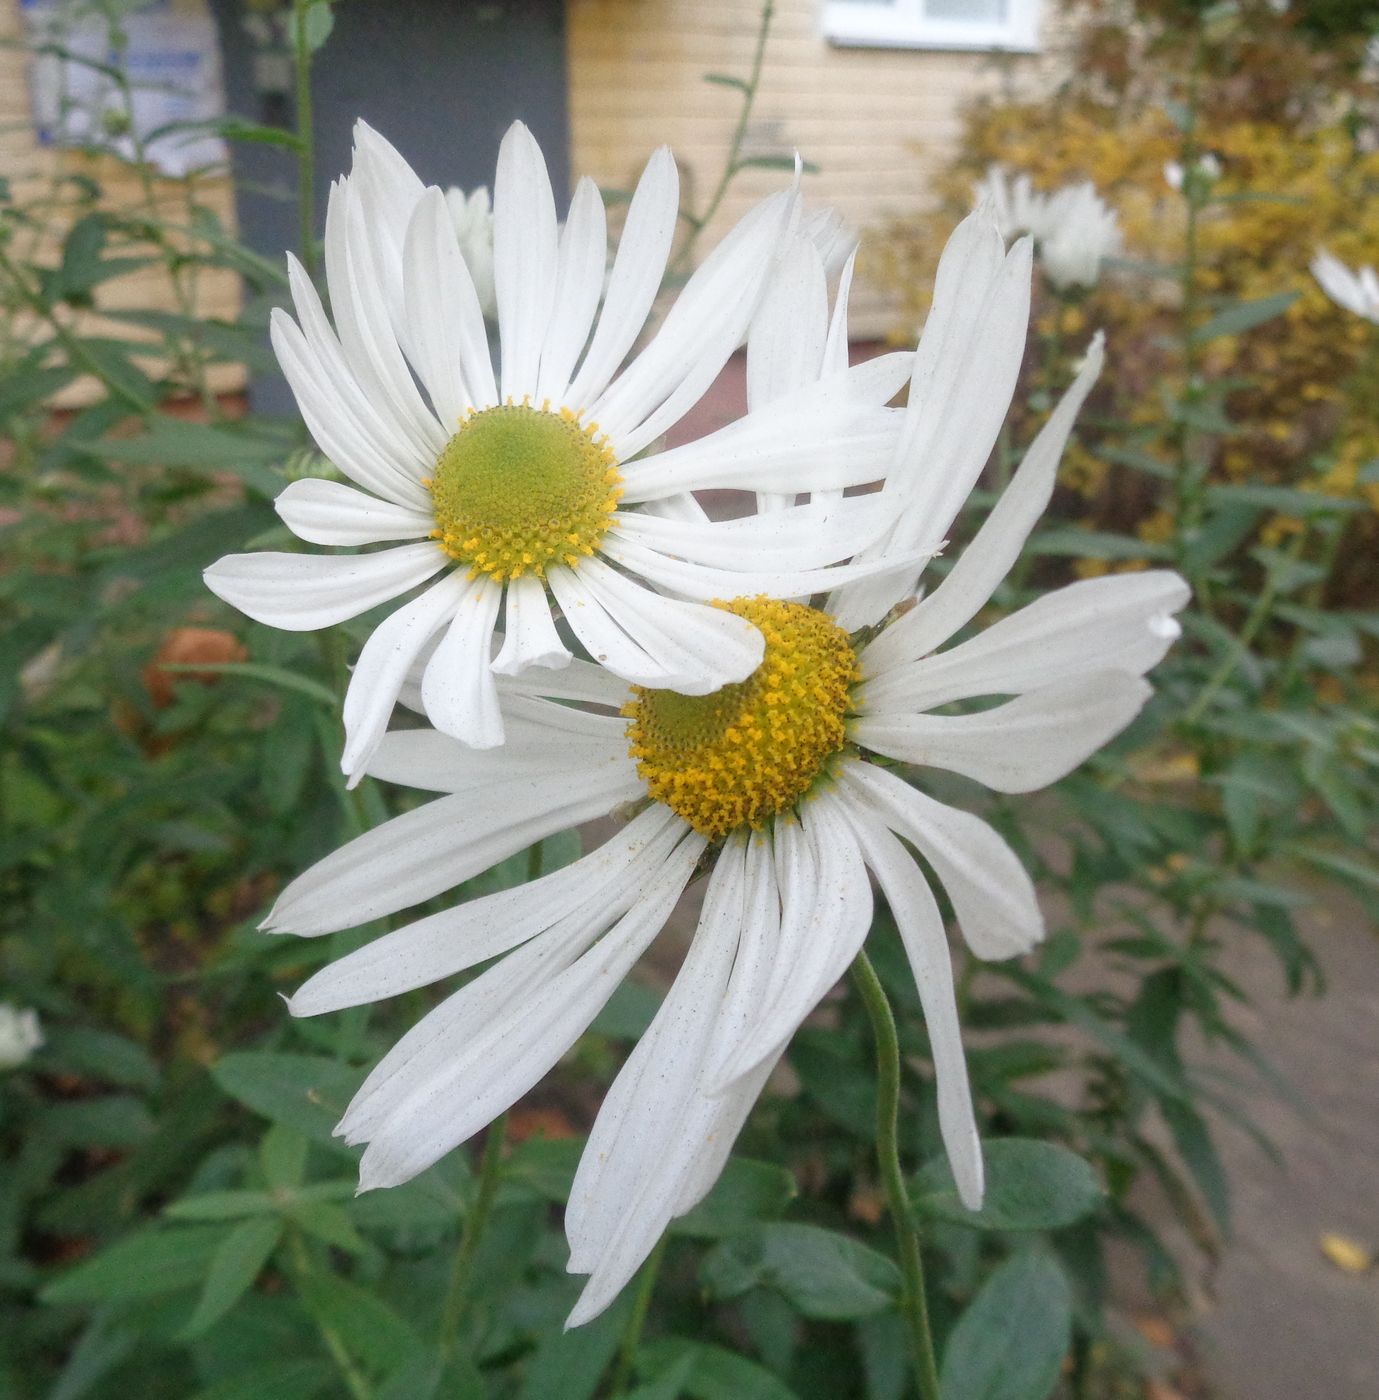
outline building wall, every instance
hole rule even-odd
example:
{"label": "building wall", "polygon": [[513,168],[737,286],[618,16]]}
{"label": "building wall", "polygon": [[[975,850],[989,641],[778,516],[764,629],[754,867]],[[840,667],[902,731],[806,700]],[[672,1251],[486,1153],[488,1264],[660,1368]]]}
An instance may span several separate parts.
{"label": "building wall", "polygon": [[[103,191],[100,207],[134,210],[147,206],[147,194],[136,170],[112,157],[96,157],[40,145],[33,129],[26,53],[16,44],[25,35],[17,0],[0,0],[0,177],[7,179],[16,202],[44,199],[54,190],[54,179],[63,174],[85,173],[99,183]],[[228,176],[198,177],[195,182],[155,179],[154,194],[157,210],[170,221],[185,222],[189,199],[212,209],[229,231],[235,229],[233,194]],[[110,309],[179,310],[173,289],[163,268],[153,267],[112,280],[98,290],[97,305]],[[232,319],[240,309],[240,284],[233,271],[217,269],[201,272],[193,289],[195,314],[218,319]],[[37,258],[59,259],[62,236],[72,217],[55,208],[48,216],[45,236],[36,243]],[[245,381],[242,366],[214,365],[207,370],[211,387],[220,393],[238,389]],[[79,380],[54,401],[63,408],[90,401],[101,394],[94,380]],[[83,317],[82,329],[136,340],[139,334],[126,325],[91,315]],[[198,0],[177,0],[179,7],[194,7]],[[156,360],[144,366],[156,371]]]}
{"label": "building wall", "polygon": [[[925,210],[930,173],[950,154],[959,134],[960,106],[971,97],[1016,82],[1038,81],[1048,66],[1045,59],[947,51],[838,47],[820,34],[821,0],[777,0],[760,91],[747,134],[747,153],[789,153],[796,149],[820,168],[804,185],[809,196],[837,206],[853,229],[862,233],[889,218]],[[691,207],[701,210],[718,177],[741,105],[737,91],[704,81],[705,72],[748,73],[761,14],[757,0],[569,0],[569,63],[573,168],[609,187],[628,187],[655,143],[669,142],[680,163],[684,192]],[[854,300],[853,338],[882,335],[895,329],[895,313],[881,290],[861,274]],[[744,171],[707,234],[713,238],[782,178],[777,172]]]}

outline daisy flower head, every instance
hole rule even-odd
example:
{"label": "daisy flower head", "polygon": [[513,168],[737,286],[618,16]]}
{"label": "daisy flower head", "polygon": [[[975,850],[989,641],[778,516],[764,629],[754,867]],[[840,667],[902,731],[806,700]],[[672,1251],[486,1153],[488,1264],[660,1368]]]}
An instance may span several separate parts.
{"label": "daisy flower head", "polygon": [[[360,122],[351,173],[332,187],[323,245],[334,325],[300,265],[289,262],[295,318],[274,312],[272,342],[317,446],[351,484],[315,479],[293,482],[275,502],[281,518],[300,539],[356,553],[262,553],[224,557],[205,573],[210,589],[257,621],[291,630],[318,630],[415,593],[375,628],[360,652],[344,703],[344,771],[356,780],[383,732],[409,666],[436,635],[421,690],[425,712],[438,729],[480,749],[504,742],[495,676],[567,665],[572,654],[554,624],[554,608],[589,655],[627,681],[703,694],[748,677],[762,660],[764,639],[750,620],[706,605],[710,599],[758,592],[806,594],[880,526],[875,502],[839,499],[826,509],[808,504],[730,528],[710,522],[690,494],[699,488],[832,493],[882,476],[897,439],[899,413],[884,406],[903,384],[911,361],[904,355],[837,372],[698,440],[658,453],[652,446],[699,400],[740,342],[798,232],[798,193],[788,188],[752,209],[695,270],[645,348],[633,353],[661,286],[679,214],[678,174],[668,149],[654,153],[633,195],[610,273],[603,201],[591,180],[580,180],[561,229],[543,155],[526,127],[514,124],[500,146],[493,201],[493,265],[500,364],[493,364],[476,286],[443,192],[424,185],[386,140]],[[495,656],[491,646],[501,614],[505,641]]]}
{"label": "daisy flower head", "polygon": [[[939,906],[914,853],[922,857],[945,888],[963,935],[977,957],[999,959],[1028,951],[1044,932],[1032,884],[1013,851],[986,822],[924,793],[923,768],[954,770],[1002,792],[1026,792],[1061,778],[1130,722],[1151,692],[1143,677],[1173,641],[1188,589],[1170,572],[1121,575],[1071,584],[951,646],[992,595],[1048,501],[1072,421],[1102,365],[1099,341],[987,521],[940,585],[901,614],[856,632],[843,619],[887,606],[863,578],[837,588],[824,606],[754,594],[719,603],[722,613],[751,621],[765,639],[763,660],[746,680],[701,696],[623,682],[608,670],[577,661],[561,672],[498,678],[509,743],[502,754],[472,750],[431,728],[390,731],[367,766],[376,777],[441,795],[329,855],[285,890],[264,926],[313,937],[416,906],[563,827],[616,812],[627,818],[616,834],[567,868],[410,922],[315,973],[289,1002],[294,1015],[314,1015],[389,997],[494,961],[420,1020],[370,1073],[336,1131],[362,1144],[361,1189],[402,1184],[471,1136],[535,1084],[569,1049],[661,929],[694,875],[706,871],[702,911],[679,975],[603,1101],[576,1175],[566,1216],[572,1271],[590,1276],[569,1323],[595,1317],[630,1279],[670,1220],[697,1204],[718,1177],[747,1114],[795,1030],[856,958],[873,920],[872,874],[889,904],[915,975],[932,1045],[942,1135],[963,1200],[975,1209],[984,1191],[981,1152],[958,1027],[950,954]],[[993,357],[992,323],[1004,334],[1011,305],[1028,311],[1028,244],[1007,255],[993,223],[973,218],[950,242],[920,353],[892,504],[949,520],[975,479],[968,444],[1004,414],[1010,391],[992,408],[1010,350],[988,380],[972,371]],[[949,439],[929,420],[952,372],[966,419]],[[948,299],[958,282],[983,291],[984,319]],[[987,709],[941,712],[979,697],[1008,697]],[[784,350],[757,363],[782,373]],[[416,672],[403,699],[420,707]],[[898,768],[922,770],[915,787]]]}
{"label": "daisy flower head", "polygon": [[1373,267],[1366,266],[1354,271],[1331,253],[1321,249],[1311,264],[1312,274],[1322,289],[1333,302],[1356,315],[1379,325],[1379,277]]}

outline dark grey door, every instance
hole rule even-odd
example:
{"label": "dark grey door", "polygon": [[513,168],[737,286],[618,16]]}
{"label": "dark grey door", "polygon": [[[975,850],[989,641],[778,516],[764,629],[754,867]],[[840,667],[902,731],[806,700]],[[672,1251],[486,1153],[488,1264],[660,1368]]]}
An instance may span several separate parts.
{"label": "dark grey door", "polygon": [[[559,202],[568,186],[568,125],[564,0],[337,0],[333,33],[317,57],[313,87],[317,149],[315,163],[319,234],[330,182],[349,167],[352,123],[361,116],[397,146],[426,182],[469,188],[491,184],[498,146],[506,127],[517,118],[530,125],[547,156]],[[210,0],[220,29],[229,110],[258,123],[289,126],[293,123],[290,77],[281,45],[242,0]],[[294,160],[280,148],[239,142],[233,151],[241,236],[264,256],[277,257],[297,244],[297,215],[291,199]],[[289,405],[284,384],[261,377],[251,391],[259,411],[285,411]]]}

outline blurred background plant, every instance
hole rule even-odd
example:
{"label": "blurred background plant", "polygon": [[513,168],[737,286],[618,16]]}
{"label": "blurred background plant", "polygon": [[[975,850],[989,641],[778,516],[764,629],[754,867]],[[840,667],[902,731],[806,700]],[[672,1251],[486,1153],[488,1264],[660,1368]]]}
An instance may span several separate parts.
{"label": "blurred background plant", "polygon": [[[313,451],[295,417],[271,418],[224,389],[224,366],[269,369],[263,325],[285,277],[231,234],[200,178],[155,179],[138,145],[7,194],[0,211],[0,420],[4,420],[0,821],[0,1249],[1,1385],[15,1397],[479,1397],[739,1400],[908,1394],[904,1339],[873,1146],[876,1092],[866,1016],[845,986],[798,1038],[719,1187],[672,1231],[658,1267],[593,1325],[562,1335],[572,1297],[558,1212],[597,1098],[658,1001],[650,984],[624,988],[556,1076],[473,1160],[460,1152],[410,1186],[353,1200],[353,1155],[329,1131],[362,1074],[431,995],[315,1021],[290,1021],[277,997],[358,938],[270,940],[255,925],[285,879],[407,799],[370,781],[347,793],[338,774],[340,678],[370,618],[312,637],[259,629],[205,594],[199,570],[228,550],[289,541],[268,503]],[[985,807],[1037,874],[1052,928],[1041,954],[1016,965],[961,965],[962,1011],[987,1142],[991,1194],[980,1217],[961,1211],[942,1166],[923,1022],[905,961],[884,915],[872,944],[906,1057],[902,1120],[949,1400],[1147,1395],[1145,1347],[1127,1339],[1107,1257],[1128,1242],[1157,1297],[1182,1298],[1184,1259],[1165,1243],[1177,1222],[1210,1255],[1230,1230],[1230,1194],[1211,1123],[1241,1116],[1235,1079],[1197,1069],[1188,1045],[1216,1043],[1283,1094],[1263,1046],[1242,1032],[1233,958],[1243,939],[1267,940],[1292,992],[1320,990],[1296,913],[1335,880],[1377,908],[1374,510],[1379,483],[1379,328],[1329,303],[1305,270],[1321,244],[1354,266],[1379,251],[1379,168],[1359,21],[1347,11],[1092,9],[1073,79],[1041,105],[979,105],[932,222],[889,230],[874,258],[909,303],[901,339],[912,339],[938,247],[993,161],[1045,191],[1089,179],[1116,215],[1124,242],[1093,287],[1042,287],[1018,412],[960,529],[969,539],[1098,325],[1108,329],[1110,367],[1068,453],[1063,492],[997,607],[1084,573],[1170,563],[1190,577],[1199,599],[1184,640],[1154,676],[1160,694],[1122,742],[1038,800],[993,801],[959,778],[925,773],[933,792]],[[743,104],[722,179],[780,158],[743,152],[771,14],[767,6],[752,68],[713,77]],[[288,32],[299,100],[332,16],[324,0],[296,0]],[[228,120],[219,132],[311,162],[310,102],[295,132]],[[472,882],[477,893],[573,859],[580,843],[569,834]],[[120,311],[101,299],[111,283],[153,273],[163,291]],[[245,293],[234,316],[207,314],[204,287],[229,269]],[[311,262],[313,193],[307,177],[295,189]],[[689,242],[724,198],[720,184],[686,221]],[[110,200],[103,176],[136,177],[137,199]],[[106,133],[136,131],[114,105]]]}

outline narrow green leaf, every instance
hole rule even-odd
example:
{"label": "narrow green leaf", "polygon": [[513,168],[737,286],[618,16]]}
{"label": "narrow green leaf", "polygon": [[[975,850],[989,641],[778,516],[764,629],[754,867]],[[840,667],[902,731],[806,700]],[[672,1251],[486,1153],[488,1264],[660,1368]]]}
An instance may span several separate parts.
{"label": "narrow green leaf", "polygon": [[226,662],[222,663],[168,663],[160,665],[158,669],[173,673],[215,673],[255,680],[303,695],[324,705],[334,707],[340,698],[326,686],[308,677],[281,667],[266,664]]}
{"label": "narrow green leaf", "polygon": [[750,90],[750,86],[744,79],[733,75],[716,72],[703,73],[703,80],[708,83],[731,88],[747,94]]}
{"label": "narrow green leaf", "polygon": [[364,1074],[325,1057],[282,1052],[237,1052],[222,1057],[211,1069],[213,1079],[225,1093],[267,1118],[293,1126],[312,1140],[347,1151],[331,1133]]}
{"label": "narrow green leaf", "polygon": [[1010,1258],[993,1273],[954,1327],[944,1352],[941,1377],[942,1400],[1048,1400],[1054,1390],[1071,1337],[1071,1290],[1062,1268],[1044,1251],[1031,1250]]}
{"label": "narrow green leaf", "polygon": [[80,1264],[47,1285],[39,1296],[49,1304],[80,1304],[110,1302],[155,1297],[189,1288],[203,1279],[215,1252],[227,1234],[221,1225],[195,1225],[168,1229],[153,1227],[125,1236],[92,1259]]}
{"label": "narrow green leaf", "polygon": [[308,1149],[308,1141],[304,1135],[287,1124],[275,1123],[264,1136],[259,1146],[259,1160],[269,1187],[288,1188],[299,1186],[303,1180]]}
{"label": "narrow green leaf", "polygon": [[194,1194],[173,1202],[164,1208],[164,1214],[171,1219],[187,1221],[219,1221],[275,1213],[278,1207],[270,1193],[257,1190],[237,1189]]}
{"label": "narrow green leaf", "polygon": [[276,1248],[282,1233],[282,1222],[276,1218],[252,1218],[236,1226],[217,1249],[213,1257],[201,1297],[182,1334],[186,1338],[198,1337],[225,1315],[252,1285]]}
{"label": "narrow green leaf", "polygon": [[1191,340],[1196,344],[1201,344],[1220,336],[1240,334],[1267,323],[1282,314],[1301,294],[1296,291],[1289,291],[1251,301],[1239,302],[1220,311],[1192,333]]}

